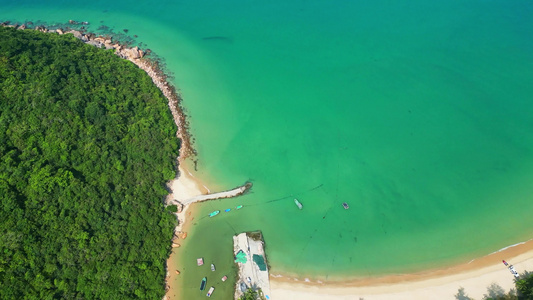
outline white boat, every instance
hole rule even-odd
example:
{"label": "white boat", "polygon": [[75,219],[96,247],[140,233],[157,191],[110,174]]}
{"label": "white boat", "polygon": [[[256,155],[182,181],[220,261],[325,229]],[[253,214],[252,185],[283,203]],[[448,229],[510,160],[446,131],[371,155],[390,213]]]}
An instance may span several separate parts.
{"label": "white boat", "polygon": [[211,271],[215,271],[215,265],[213,264],[211,264]]}
{"label": "white boat", "polygon": [[295,197],[294,201],[297,206],[301,211],[303,207],[303,206]]}
{"label": "white boat", "polygon": [[210,297],[211,297],[212,293],[213,293],[215,288],[212,286],[208,291],[207,295],[205,296]]}

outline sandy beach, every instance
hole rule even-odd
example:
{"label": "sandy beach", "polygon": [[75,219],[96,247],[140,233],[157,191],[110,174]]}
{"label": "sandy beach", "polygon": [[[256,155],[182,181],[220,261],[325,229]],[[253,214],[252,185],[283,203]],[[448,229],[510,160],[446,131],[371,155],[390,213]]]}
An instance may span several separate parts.
{"label": "sandy beach", "polygon": [[272,299],[281,300],[297,300],[304,299],[311,300],[364,299],[368,300],[399,299],[455,299],[459,289],[464,287],[464,293],[468,296],[475,299],[482,299],[484,295],[488,293],[487,288],[495,283],[506,292],[514,287],[514,277],[501,261],[505,260],[514,265],[516,270],[520,273],[533,270],[533,240],[528,242],[511,247],[461,265],[414,274],[397,275],[357,280],[336,284],[322,284],[282,277],[276,278],[271,276]]}
{"label": "sandy beach", "polygon": [[[196,196],[209,193],[209,189],[201,183],[186,169],[185,169],[180,162],[178,177],[167,184],[172,193],[167,196],[167,202],[174,199],[179,201],[189,199]],[[186,239],[178,239],[173,241],[181,246],[179,247],[174,247],[167,261],[167,288],[166,299],[179,299],[179,294],[175,289],[176,287],[174,283],[180,275],[175,272],[180,270],[178,259],[180,248],[186,244],[188,240]],[[195,216],[194,206],[186,205],[181,213],[178,213],[177,216],[179,223],[174,232],[187,232],[190,225]]]}
{"label": "sandy beach", "polygon": [[[487,288],[493,284],[497,285],[507,292],[514,287],[514,277],[501,261],[505,260],[514,266],[519,273],[533,270],[533,240],[509,247],[466,263],[443,269],[438,269],[412,274],[402,274],[371,278],[363,278],[341,283],[321,283],[308,281],[304,278],[297,279],[286,277],[271,276],[271,291],[272,299],[281,300],[313,300],[364,299],[368,300],[401,299],[455,299],[459,289],[464,287],[464,293],[475,299],[482,299],[484,295],[488,293]],[[182,200],[209,193],[209,189],[195,178],[190,172],[180,166],[179,178],[168,183],[173,193],[168,198]],[[178,275],[175,271],[179,269],[177,257],[181,247],[174,248],[168,262],[169,276],[167,280],[169,287],[167,294],[168,299],[179,299],[179,293],[173,289],[173,283]],[[194,206],[186,205],[184,210],[178,216],[180,223],[176,230],[187,232],[188,225],[194,217]],[[178,241],[182,245],[188,241],[184,239]]]}
{"label": "sandy beach", "polygon": [[[442,269],[431,270],[413,274],[402,274],[368,278],[362,278],[344,282],[326,284],[298,278],[271,276],[271,291],[272,299],[279,300],[333,300],[364,299],[368,300],[401,299],[455,299],[459,289],[464,287],[464,293],[473,299],[482,299],[484,295],[488,293],[487,288],[493,284],[497,285],[507,292],[514,287],[514,277],[501,261],[505,260],[514,266],[519,273],[533,270],[533,239],[501,250],[466,263]],[[179,177],[168,184],[172,192],[167,199],[184,200],[210,193],[209,189],[197,179],[181,164],[179,170]],[[181,246],[173,249],[168,261],[168,275],[167,282],[168,286],[167,299],[179,299],[179,293],[175,291],[173,283],[179,275],[175,272],[179,269],[178,258]],[[187,232],[191,220],[195,218],[194,206],[186,205],[182,212],[178,214],[179,224],[175,231]],[[177,241],[182,246],[187,243],[187,239],[181,239]]]}

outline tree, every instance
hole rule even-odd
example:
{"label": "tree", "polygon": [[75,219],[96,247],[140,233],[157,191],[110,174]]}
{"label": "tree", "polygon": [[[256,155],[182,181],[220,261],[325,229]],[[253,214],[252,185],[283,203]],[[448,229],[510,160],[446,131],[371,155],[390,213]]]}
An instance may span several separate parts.
{"label": "tree", "polygon": [[123,299],[127,298],[160,299],[164,296],[165,264],[171,249],[170,243],[176,219],[164,206],[163,199],[166,195],[165,184],[176,173],[175,158],[178,154],[178,142],[175,136],[176,128],[164,97],[144,71],[110,52],[87,45],[70,35],[47,34],[36,31],[0,27],[0,299]]}
{"label": "tree", "polygon": [[516,285],[519,295],[520,299],[533,299],[533,273],[527,272],[526,272],[519,278],[521,279],[516,280]]}

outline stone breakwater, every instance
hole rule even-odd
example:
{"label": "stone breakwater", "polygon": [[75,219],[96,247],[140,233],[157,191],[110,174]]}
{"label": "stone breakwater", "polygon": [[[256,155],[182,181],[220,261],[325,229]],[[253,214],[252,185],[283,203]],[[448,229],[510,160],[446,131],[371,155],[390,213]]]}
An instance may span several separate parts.
{"label": "stone breakwater", "polygon": [[[8,21],[0,23],[0,26],[10,27],[21,30],[26,29],[31,29],[46,33],[55,33],[60,35],[67,34],[71,34],[83,42],[100,48],[113,49],[115,54],[120,57],[130,61],[146,72],[152,79],[154,83],[162,92],[167,99],[169,108],[173,116],[174,121],[178,128],[177,135],[181,142],[178,160],[182,161],[188,157],[193,157],[196,153],[192,145],[192,140],[188,128],[188,123],[183,109],[181,105],[181,98],[175,87],[168,82],[168,78],[163,71],[158,61],[149,57],[150,50],[142,50],[137,47],[130,47],[114,41],[108,36],[97,35],[93,33],[88,33],[81,30],[65,29],[60,28],[54,29],[49,29],[44,26],[31,26],[34,24],[30,22],[23,24],[10,24]],[[69,24],[76,22],[71,20]]]}

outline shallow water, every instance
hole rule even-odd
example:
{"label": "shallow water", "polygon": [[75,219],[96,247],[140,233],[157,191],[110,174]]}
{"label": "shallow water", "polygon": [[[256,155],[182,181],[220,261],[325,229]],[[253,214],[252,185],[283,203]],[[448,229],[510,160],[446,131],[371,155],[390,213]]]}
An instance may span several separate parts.
{"label": "shallow water", "polygon": [[[267,253],[272,273],[298,274],[329,281],[344,276],[372,276],[387,273],[406,272],[465,261],[532,237],[533,151],[533,103],[533,38],[532,4],[528,2],[487,1],[412,1],[408,4],[385,1],[272,1],[261,3],[234,0],[221,2],[201,1],[152,2],[98,1],[80,5],[56,1],[38,5],[29,1],[1,2],[0,19],[35,20],[63,23],[70,19],[91,22],[90,31],[104,24],[118,32],[123,29],[163,57],[182,93],[199,154],[198,175],[219,189],[228,189],[250,180],[255,184],[251,193],[239,199],[208,202],[200,206],[202,217],[213,210],[245,205],[243,209],[196,221],[184,259],[191,263],[201,254],[231,269],[231,234],[239,231],[262,229],[267,243]],[[205,271],[188,265],[193,274],[183,284],[195,290]],[[221,297],[231,289],[221,286],[213,296]],[[292,198],[297,197],[305,207],[299,212]],[[350,210],[344,210],[340,203],[349,202]]]}

